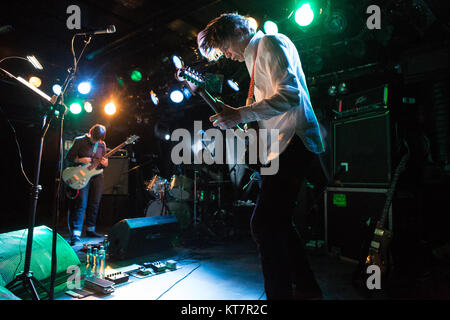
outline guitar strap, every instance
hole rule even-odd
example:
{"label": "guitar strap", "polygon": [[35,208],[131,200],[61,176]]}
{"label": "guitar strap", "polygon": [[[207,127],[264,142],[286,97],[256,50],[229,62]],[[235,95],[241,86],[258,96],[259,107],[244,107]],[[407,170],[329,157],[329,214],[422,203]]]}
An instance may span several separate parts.
{"label": "guitar strap", "polygon": [[[248,96],[246,100],[246,104],[247,106],[253,103],[254,101],[254,77],[255,67],[258,50],[258,46],[257,46],[255,51],[253,65],[252,70],[251,79],[249,87]],[[258,44],[259,46],[259,43]]]}
{"label": "guitar strap", "polygon": [[[254,103],[255,101],[254,96],[255,74],[255,68],[258,51],[258,49],[259,43],[258,43],[255,50],[251,77],[248,94],[246,101],[246,106],[248,106]],[[253,121],[255,122],[252,122],[251,127],[257,131],[257,135],[255,143],[256,143],[256,149],[259,155],[259,133],[258,135],[259,126],[257,121]],[[246,123],[244,126],[244,130],[248,130],[248,126]],[[248,153],[248,145],[247,148],[247,152],[245,153]],[[249,165],[250,167],[250,162]]]}
{"label": "guitar strap", "polygon": [[95,157],[99,143],[100,142],[96,142],[93,148],[92,155],[92,157]]}

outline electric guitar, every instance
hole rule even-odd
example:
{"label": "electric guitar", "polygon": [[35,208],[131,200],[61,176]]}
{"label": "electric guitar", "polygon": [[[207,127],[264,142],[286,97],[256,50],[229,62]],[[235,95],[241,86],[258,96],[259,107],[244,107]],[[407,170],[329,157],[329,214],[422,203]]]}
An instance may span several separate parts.
{"label": "electric guitar", "polygon": [[[189,67],[184,67],[176,71],[175,77],[178,81],[186,83],[188,87],[192,94],[198,94],[208,105],[216,114],[221,112],[220,106],[219,106],[217,101],[206,89],[206,82],[203,75],[193,69]],[[245,132],[247,131],[248,125],[246,124],[238,124],[235,129]]]}
{"label": "electric guitar", "polygon": [[399,177],[405,169],[410,156],[409,150],[401,159],[396,169],[391,182],[390,187],[387,193],[384,207],[381,216],[372,229],[373,231],[371,240],[363,246],[363,250],[367,250],[367,255],[363,256],[353,275],[353,283],[358,287],[356,288],[361,289],[366,293],[372,293],[367,291],[367,287],[366,283],[368,276],[367,271],[369,266],[374,265],[379,267],[381,277],[385,279],[391,270],[392,264],[392,258],[390,248],[390,244],[394,233],[386,227],[386,222],[388,214]]}
{"label": "electric guitar", "polygon": [[409,159],[409,152],[402,157],[396,169],[388,192],[386,197],[386,201],[380,218],[377,222],[373,234],[373,238],[369,245],[369,251],[365,263],[366,267],[373,265],[377,265],[380,269],[382,277],[389,271],[389,258],[388,249],[393,236],[392,231],[386,228],[385,225],[389,210],[398,180],[401,173],[405,170],[406,164]]}
{"label": "electric guitar", "polygon": [[[91,177],[101,174],[103,171],[103,169],[96,169],[100,163],[100,159],[94,159],[91,163],[84,164],[80,166],[68,167],[63,171],[62,176],[63,181],[67,184],[70,188],[78,190],[84,188],[88,184]],[[122,143],[104,155],[104,158],[107,158],[115,153],[123,147],[136,141],[141,137],[134,135],[129,137]]]}
{"label": "electric guitar", "polygon": [[[221,112],[221,108],[216,100],[206,89],[206,82],[204,76],[190,67],[185,67],[176,70],[175,78],[179,81],[185,83],[192,94],[198,94],[216,114]],[[255,135],[251,141],[249,137],[251,132],[248,130],[250,127],[248,124],[239,124],[234,127],[233,130],[234,135],[241,141],[245,143],[245,153],[242,157],[246,159],[250,157],[250,144],[256,144],[256,150],[259,150],[259,145],[258,122],[252,122],[251,128],[255,130]],[[259,170],[259,164],[251,164],[249,160],[245,166],[250,170],[255,171]]]}

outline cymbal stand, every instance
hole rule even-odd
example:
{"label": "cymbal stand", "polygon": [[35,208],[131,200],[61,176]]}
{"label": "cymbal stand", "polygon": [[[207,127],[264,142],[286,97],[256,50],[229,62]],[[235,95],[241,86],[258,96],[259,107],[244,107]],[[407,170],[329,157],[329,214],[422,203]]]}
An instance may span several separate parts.
{"label": "cymbal stand", "polygon": [[196,170],[194,170],[194,181],[193,202],[194,202],[193,207],[193,213],[194,223],[194,227],[196,227],[198,223],[197,218],[197,177],[198,171]]}

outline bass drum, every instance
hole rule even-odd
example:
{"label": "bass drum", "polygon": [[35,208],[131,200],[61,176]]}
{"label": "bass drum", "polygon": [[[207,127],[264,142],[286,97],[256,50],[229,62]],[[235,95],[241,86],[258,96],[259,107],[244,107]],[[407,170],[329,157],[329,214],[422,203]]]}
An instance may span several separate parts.
{"label": "bass drum", "polygon": [[159,200],[154,200],[150,201],[145,211],[145,217],[161,216],[163,215],[172,214],[176,216],[179,223],[180,228],[184,229],[188,228],[191,224],[191,212],[190,207],[187,202],[181,201],[166,201],[164,206],[162,201],[158,199]]}

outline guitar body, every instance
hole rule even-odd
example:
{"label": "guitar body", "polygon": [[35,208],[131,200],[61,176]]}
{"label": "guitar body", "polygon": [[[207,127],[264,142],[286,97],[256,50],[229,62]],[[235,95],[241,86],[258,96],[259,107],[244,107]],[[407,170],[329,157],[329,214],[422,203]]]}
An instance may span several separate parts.
{"label": "guitar body", "polygon": [[380,268],[381,276],[383,277],[387,275],[390,270],[390,266],[389,247],[391,242],[392,236],[392,232],[379,226],[375,228],[373,239],[370,243],[365,265],[366,265],[365,269],[371,265],[376,265]]}
{"label": "guitar body", "polygon": [[91,168],[92,164],[88,163],[80,166],[70,167],[67,168],[63,171],[62,176],[63,181],[70,187],[77,190],[84,188],[89,182],[92,177],[100,174],[104,171],[101,169]]}
{"label": "guitar body", "polygon": [[378,266],[380,270],[381,282],[381,288],[384,290],[390,287],[391,277],[393,274],[393,263],[390,248],[392,237],[392,231],[384,228],[380,228],[378,222],[376,226],[372,225],[370,234],[372,235],[371,240],[367,239],[362,249],[362,257],[354,271],[352,277],[352,284],[359,293],[367,297],[371,297],[375,292],[377,290],[370,290],[367,285],[367,279],[374,273],[368,273],[368,268],[371,266]]}

